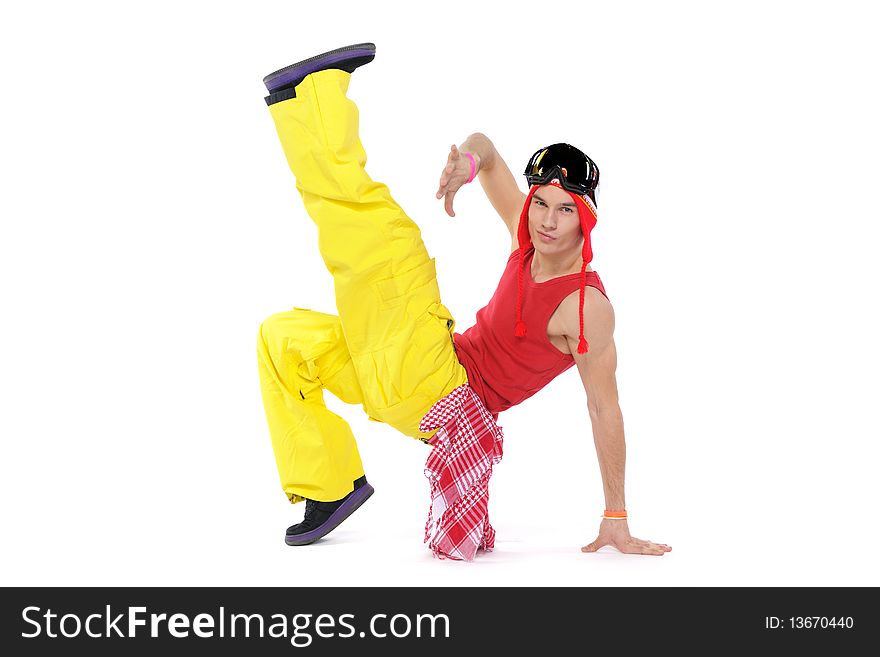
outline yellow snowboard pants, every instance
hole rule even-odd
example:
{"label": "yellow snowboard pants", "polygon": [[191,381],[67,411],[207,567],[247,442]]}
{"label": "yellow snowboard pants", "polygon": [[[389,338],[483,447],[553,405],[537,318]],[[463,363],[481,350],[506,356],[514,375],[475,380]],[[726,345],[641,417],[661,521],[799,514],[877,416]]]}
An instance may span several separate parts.
{"label": "yellow snowboard pants", "polygon": [[353,490],[353,481],[365,473],[352,431],[346,421],[326,408],[322,394],[325,388],[346,403],[361,404],[371,419],[389,424],[407,436],[427,440],[433,433],[420,433],[417,424],[435,402],[468,381],[466,372],[455,355],[452,338],[455,323],[440,298],[435,266],[422,241],[419,228],[393,200],[386,186],[372,181],[364,169],[366,155],[358,135],[358,109],[346,95],[351,74],[337,70],[325,70],[309,75],[296,88],[296,97],[269,106],[286,157],[308,213],[317,226],[320,253],[333,279],[338,316],[299,308],[270,316],[259,328],[258,357],[262,395],[282,487],[292,503],[306,498],[322,501],[338,500]]}

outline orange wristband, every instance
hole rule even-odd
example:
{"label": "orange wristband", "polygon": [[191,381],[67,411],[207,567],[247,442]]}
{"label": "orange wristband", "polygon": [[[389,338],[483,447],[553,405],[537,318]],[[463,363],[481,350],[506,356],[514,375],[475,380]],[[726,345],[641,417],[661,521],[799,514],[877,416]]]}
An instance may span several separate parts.
{"label": "orange wristband", "polygon": [[603,515],[604,518],[615,519],[627,519],[627,511],[610,511],[606,509]]}

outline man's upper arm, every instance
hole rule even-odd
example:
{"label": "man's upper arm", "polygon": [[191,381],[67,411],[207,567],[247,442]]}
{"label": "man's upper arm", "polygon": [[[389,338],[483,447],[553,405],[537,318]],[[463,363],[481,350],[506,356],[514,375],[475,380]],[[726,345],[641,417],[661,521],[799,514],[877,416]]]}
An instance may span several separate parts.
{"label": "man's upper arm", "polygon": [[577,353],[579,329],[578,306],[577,299],[579,292],[572,295],[574,302],[569,298],[565,316],[566,326],[566,338],[576,364],[588,398],[588,405],[591,413],[600,412],[604,409],[618,409],[618,392],[616,379],[617,357],[616,347],[613,336],[615,324],[615,318],[613,308],[608,300],[597,291],[590,293],[591,288],[587,288],[584,312],[584,327],[585,337],[588,343],[588,352],[584,354]]}
{"label": "man's upper arm", "polygon": [[479,180],[484,191],[493,207],[505,223],[511,235],[515,250],[517,241],[516,237],[519,219],[526,196],[519,188],[513,175],[506,163],[496,151],[494,163],[490,168],[480,170]]}

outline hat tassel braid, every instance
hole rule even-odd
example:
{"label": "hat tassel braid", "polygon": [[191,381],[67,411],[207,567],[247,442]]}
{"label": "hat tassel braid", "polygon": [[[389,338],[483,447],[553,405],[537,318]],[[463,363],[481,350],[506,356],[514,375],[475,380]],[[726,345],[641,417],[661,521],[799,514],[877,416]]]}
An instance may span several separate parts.
{"label": "hat tassel braid", "polygon": [[525,323],[522,319],[522,305],[525,251],[521,246],[520,248],[520,258],[518,272],[518,292],[516,302],[516,315],[517,319],[514,333],[516,337],[521,337],[525,336],[527,332],[527,328]]}

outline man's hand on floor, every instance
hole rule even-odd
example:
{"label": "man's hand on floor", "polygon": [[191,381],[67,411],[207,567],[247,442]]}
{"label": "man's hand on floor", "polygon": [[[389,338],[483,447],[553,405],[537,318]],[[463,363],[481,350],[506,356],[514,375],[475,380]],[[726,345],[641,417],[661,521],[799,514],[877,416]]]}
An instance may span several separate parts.
{"label": "man's hand on floor", "polygon": [[603,519],[599,530],[599,534],[596,540],[581,548],[581,552],[595,552],[605,545],[611,545],[621,552],[629,554],[639,554],[661,556],[672,549],[670,546],[632,537],[629,532],[627,520],[623,519]]}

